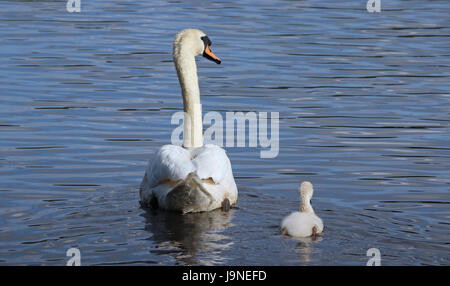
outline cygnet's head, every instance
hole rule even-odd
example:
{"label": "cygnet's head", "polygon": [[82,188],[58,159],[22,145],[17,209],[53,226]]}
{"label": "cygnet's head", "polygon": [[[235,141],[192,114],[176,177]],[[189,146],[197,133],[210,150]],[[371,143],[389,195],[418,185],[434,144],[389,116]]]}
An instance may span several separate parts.
{"label": "cygnet's head", "polygon": [[205,33],[198,29],[184,29],[178,33],[175,37],[173,45],[173,55],[175,59],[183,57],[194,57],[200,55],[206,58],[219,64],[222,62],[211,50],[212,43],[208,36]]}
{"label": "cygnet's head", "polygon": [[313,187],[313,185],[308,181],[303,181],[299,187],[299,189],[301,200],[301,207],[302,211],[309,211],[310,209],[312,210],[311,204],[311,200],[314,192]]}

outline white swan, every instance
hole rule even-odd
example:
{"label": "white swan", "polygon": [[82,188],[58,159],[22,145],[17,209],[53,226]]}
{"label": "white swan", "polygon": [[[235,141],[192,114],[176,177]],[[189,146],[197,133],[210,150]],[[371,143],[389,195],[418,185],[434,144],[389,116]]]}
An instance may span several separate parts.
{"label": "white swan", "polygon": [[238,193],[232,172],[231,164],[224,150],[218,146],[208,144],[203,146],[203,135],[202,114],[195,56],[202,55],[220,65],[221,61],[210,49],[211,41],[203,32],[197,29],[186,29],[176,34],[173,46],[173,57],[182,93],[184,108],[184,120],[183,147],[172,145],[162,146],[149,163],[140,187],[140,194],[141,204],[145,206],[155,206],[165,209],[177,211],[184,213],[208,211],[222,207],[224,210],[228,210],[230,206],[236,204]]}
{"label": "white swan", "polygon": [[282,232],[284,235],[288,235],[296,237],[307,237],[318,234],[322,233],[323,229],[323,222],[315,213],[311,205],[311,199],[313,195],[313,185],[309,182],[305,181],[300,185],[299,190],[301,199],[301,203],[300,212],[294,212],[289,215],[283,219],[281,226]]}

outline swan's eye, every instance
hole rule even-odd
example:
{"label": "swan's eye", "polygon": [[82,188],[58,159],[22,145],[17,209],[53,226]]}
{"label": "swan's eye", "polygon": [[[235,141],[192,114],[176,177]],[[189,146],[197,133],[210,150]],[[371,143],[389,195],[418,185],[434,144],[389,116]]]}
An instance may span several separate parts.
{"label": "swan's eye", "polygon": [[201,38],[202,42],[203,41],[205,49],[207,46],[211,46],[212,44],[212,43],[208,36],[204,36],[202,37]]}

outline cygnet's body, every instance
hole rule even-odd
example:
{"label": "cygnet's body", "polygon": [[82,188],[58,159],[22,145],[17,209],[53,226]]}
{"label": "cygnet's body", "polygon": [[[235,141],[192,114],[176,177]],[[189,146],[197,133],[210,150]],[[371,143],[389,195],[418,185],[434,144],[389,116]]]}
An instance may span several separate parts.
{"label": "cygnet's body", "polygon": [[322,233],[323,229],[323,223],[321,219],[315,214],[313,209],[311,205],[311,199],[313,195],[313,185],[309,182],[305,181],[300,185],[299,190],[300,194],[301,202],[300,212],[294,212],[289,215],[283,219],[281,226],[282,234],[291,236],[296,237],[307,237]]}

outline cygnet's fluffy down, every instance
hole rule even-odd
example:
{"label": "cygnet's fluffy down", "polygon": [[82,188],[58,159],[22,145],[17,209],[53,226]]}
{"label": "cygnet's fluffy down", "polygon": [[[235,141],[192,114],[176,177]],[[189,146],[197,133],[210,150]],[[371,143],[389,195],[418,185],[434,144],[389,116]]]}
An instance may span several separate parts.
{"label": "cygnet's fluffy down", "polygon": [[318,234],[322,233],[324,227],[321,219],[315,214],[313,209],[311,205],[311,200],[313,193],[313,187],[311,183],[305,181],[300,185],[299,189],[301,200],[301,206],[299,212],[294,212],[289,215],[283,219],[281,226],[282,232],[284,235],[288,235],[296,237],[307,237]]}

